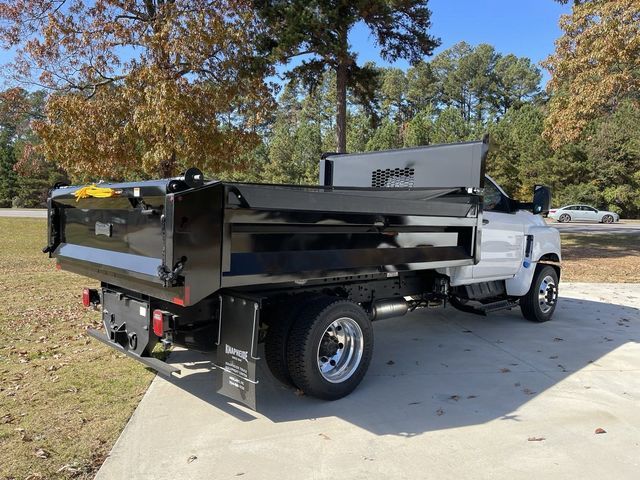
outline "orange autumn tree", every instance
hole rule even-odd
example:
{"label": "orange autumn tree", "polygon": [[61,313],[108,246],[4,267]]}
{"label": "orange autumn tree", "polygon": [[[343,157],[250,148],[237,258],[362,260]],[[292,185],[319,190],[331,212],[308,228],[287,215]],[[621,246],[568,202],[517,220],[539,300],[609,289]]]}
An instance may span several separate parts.
{"label": "orange autumn tree", "polygon": [[[626,101],[640,105],[640,6],[640,0],[575,0],[570,15],[563,15],[559,23],[564,33],[556,42],[555,52],[543,64],[550,72],[552,77],[548,87],[551,93],[548,116],[545,122],[545,136],[550,139],[553,146],[558,147],[578,139],[592,120],[613,113]],[[570,3],[570,0],[557,0],[561,3]]]}
{"label": "orange autumn tree", "polygon": [[32,125],[40,140],[35,150],[75,175],[116,178],[128,175],[171,176],[193,165],[212,172],[239,167],[236,159],[258,141],[256,130],[272,107],[272,96],[265,79],[269,67],[256,57],[253,46],[260,29],[246,0],[0,0],[0,40],[4,48],[12,48],[17,52],[10,73],[13,82],[50,91],[43,118],[33,120]]}

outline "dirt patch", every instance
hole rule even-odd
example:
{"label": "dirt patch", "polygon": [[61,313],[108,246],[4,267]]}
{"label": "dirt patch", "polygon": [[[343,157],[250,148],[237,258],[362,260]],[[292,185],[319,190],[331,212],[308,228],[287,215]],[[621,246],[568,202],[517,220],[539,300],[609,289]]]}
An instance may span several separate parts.
{"label": "dirt patch", "polygon": [[562,246],[563,267],[562,276],[564,281],[589,282],[633,283],[640,282],[640,236],[629,234],[561,234]]}

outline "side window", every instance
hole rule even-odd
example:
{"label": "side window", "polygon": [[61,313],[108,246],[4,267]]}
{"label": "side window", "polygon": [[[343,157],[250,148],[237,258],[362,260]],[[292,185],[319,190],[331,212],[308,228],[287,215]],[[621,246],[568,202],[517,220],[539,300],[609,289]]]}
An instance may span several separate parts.
{"label": "side window", "polygon": [[488,179],[485,179],[484,196],[484,210],[488,211],[509,212],[508,203],[506,198],[500,191],[494,183]]}

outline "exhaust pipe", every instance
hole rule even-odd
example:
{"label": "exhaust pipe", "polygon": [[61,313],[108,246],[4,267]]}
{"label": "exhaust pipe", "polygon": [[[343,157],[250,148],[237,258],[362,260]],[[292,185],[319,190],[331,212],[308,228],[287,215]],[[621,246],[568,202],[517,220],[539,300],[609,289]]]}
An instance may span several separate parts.
{"label": "exhaust pipe", "polygon": [[373,303],[371,307],[372,320],[378,320],[405,315],[409,310],[409,304],[405,299],[400,297],[401,298],[395,298],[378,300]]}

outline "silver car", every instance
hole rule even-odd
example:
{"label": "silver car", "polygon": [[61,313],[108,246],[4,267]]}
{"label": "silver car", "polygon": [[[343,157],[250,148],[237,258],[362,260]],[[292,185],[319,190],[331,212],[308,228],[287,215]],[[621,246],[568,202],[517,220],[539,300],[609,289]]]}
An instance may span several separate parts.
{"label": "silver car", "polygon": [[618,222],[620,218],[617,213],[609,211],[599,210],[587,205],[571,205],[555,209],[551,209],[548,214],[548,217],[560,222],[581,221],[608,223]]}

